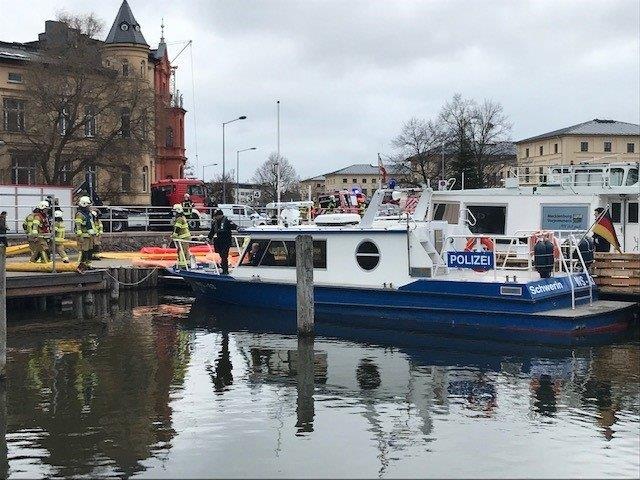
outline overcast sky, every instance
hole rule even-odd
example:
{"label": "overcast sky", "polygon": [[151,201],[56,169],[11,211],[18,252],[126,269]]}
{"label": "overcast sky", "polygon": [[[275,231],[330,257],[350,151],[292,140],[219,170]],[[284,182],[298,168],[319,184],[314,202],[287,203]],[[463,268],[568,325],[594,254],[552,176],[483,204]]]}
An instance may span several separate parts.
{"label": "overcast sky", "polygon": [[[202,165],[221,161],[221,122],[245,114],[249,119],[227,126],[227,168],[235,168],[235,150],[255,146],[260,150],[241,154],[241,180],[248,179],[261,161],[276,148],[276,99],[281,101],[281,152],[290,159],[303,178],[331,171],[353,163],[376,163],[377,152],[391,153],[390,141],[409,117],[432,117],[455,92],[479,100],[487,97],[502,103],[513,124],[512,139],[520,139],[598,117],[640,123],[640,13],[638,0],[562,1],[424,1],[300,1],[128,0],[147,42],[155,48],[160,36],[160,24],[163,17],[171,59],[178,52],[182,41],[193,40],[193,59],[196,106],[194,110],[190,50],[186,50],[178,59],[178,88],[185,94],[187,155],[196,164],[194,119],[197,114],[198,176]],[[31,0],[23,5],[12,0],[0,0],[0,41],[32,41],[60,8],[76,14],[92,11],[105,22],[104,39],[120,5],[120,0]],[[208,169],[211,175],[221,166]]]}

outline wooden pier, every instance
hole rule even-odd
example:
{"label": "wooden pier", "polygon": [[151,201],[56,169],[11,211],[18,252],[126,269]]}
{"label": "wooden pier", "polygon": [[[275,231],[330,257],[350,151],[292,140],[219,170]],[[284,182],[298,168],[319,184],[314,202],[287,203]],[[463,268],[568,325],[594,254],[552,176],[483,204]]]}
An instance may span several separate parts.
{"label": "wooden pier", "polygon": [[152,288],[157,287],[160,269],[156,268],[142,268],[126,265],[122,262],[101,260],[93,263],[94,269],[81,274],[76,272],[52,273],[6,272],[6,298],[24,298],[62,295],[76,293],[105,291],[122,290],[141,288]]}

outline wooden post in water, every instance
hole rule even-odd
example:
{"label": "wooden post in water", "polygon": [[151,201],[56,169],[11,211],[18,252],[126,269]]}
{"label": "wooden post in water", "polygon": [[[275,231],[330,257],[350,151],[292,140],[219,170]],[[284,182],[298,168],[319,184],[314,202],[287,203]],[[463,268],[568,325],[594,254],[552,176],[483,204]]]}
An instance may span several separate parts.
{"label": "wooden post in water", "polygon": [[6,248],[4,245],[0,245],[0,379],[4,379],[6,372],[6,351],[7,334],[6,299]]}
{"label": "wooden post in water", "polygon": [[313,335],[314,329],[314,298],[313,275],[313,241],[311,235],[298,235],[295,240],[296,248],[297,299],[297,327],[298,335]]}
{"label": "wooden post in water", "polygon": [[120,287],[118,277],[118,268],[111,268],[108,273],[110,274],[109,281],[110,279],[110,298],[112,302],[117,302],[119,298],[120,294]]}

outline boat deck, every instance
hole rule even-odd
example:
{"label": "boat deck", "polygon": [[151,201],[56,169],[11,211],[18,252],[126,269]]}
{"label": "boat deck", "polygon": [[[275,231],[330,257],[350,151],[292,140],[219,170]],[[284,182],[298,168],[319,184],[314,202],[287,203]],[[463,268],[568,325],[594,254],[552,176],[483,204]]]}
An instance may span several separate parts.
{"label": "boat deck", "polygon": [[593,304],[579,305],[574,309],[570,307],[533,313],[534,316],[550,316],[566,318],[576,318],[585,317],[617,311],[623,309],[630,308],[635,305],[639,309],[638,304],[633,302],[606,300],[598,300],[593,302]]}

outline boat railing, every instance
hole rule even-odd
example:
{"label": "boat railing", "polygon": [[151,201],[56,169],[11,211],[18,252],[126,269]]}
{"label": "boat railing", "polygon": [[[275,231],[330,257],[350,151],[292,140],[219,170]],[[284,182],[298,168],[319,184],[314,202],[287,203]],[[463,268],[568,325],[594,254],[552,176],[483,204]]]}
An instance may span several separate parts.
{"label": "boat railing", "polygon": [[[533,253],[528,247],[526,257],[519,256],[513,249],[516,245],[521,245],[521,238],[536,234],[532,232],[519,231],[516,235],[464,234],[447,235],[444,240],[440,255],[446,273],[453,267],[448,267],[447,256],[448,252],[457,252],[456,240],[464,240],[467,246],[472,240],[474,245],[478,243],[494,247],[485,251],[493,256],[490,268],[482,271],[487,272],[492,269],[494,282],[498,280],[498,273],[506,273],[507,281],[509,277],[508,272],[524,272],[530,280],[533,279],[533,273],[536,269],[533,261]],[[552,234],[552,240],[557,248],[553,255],[558,257],[554,260],[552,273],[556,275],[563,272],[570,277],[570,282],[572,302],[572,308],[575,308],[576,300],[588,299],[591,304],[593,300],[593,287],[594,283],[590,276],[586,262],[579,247],[581,241],[584,237],[584,232],[576,231],[564,231],[565,235],[561,243],[559,238]],[[586,286],[579,284],[574,274],[586,273],[589,290],[588,296],[576,297],[577,288]],[[497,252],[495,246],[498,241],[509,241],[509,246],[506,251]],[[504,255],[502,262],[498,263],[498,254]],[[508,260],[520,260],[520,262],[510,265]],[[434,277],[439,272],[437,264],[434,269]],[[565,256],[564,249],[568,250]]]}
{"label": "boat railing", "polygon": [[[192,245],[207,245],[210,249],[210,253],[214,253],[214,250],[204,236],[200,236],[198,237],[181,239],[177,238],[173,238],[172,241],[177,250],[177,266],[185,270],[193,269],[197,267],[194,256],[191,255],[188,249]],[[216,262],[212,261],[209,266],[218,274],[220,273]]]}

